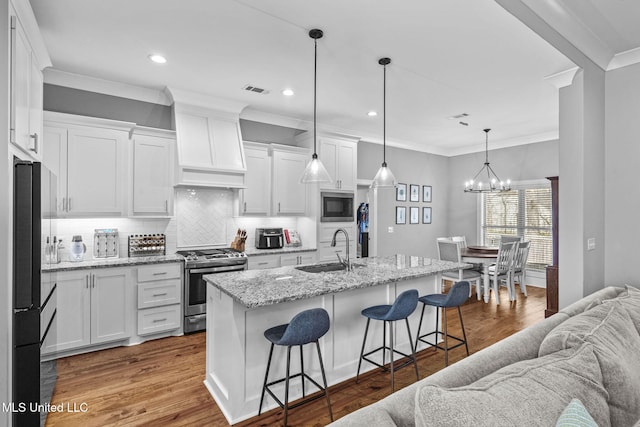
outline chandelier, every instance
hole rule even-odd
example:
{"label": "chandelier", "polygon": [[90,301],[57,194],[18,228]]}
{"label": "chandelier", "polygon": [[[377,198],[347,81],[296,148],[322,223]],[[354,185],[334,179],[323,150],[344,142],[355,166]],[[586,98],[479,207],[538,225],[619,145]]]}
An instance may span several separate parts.
{"label": "chandelier", "polygon": [[508,191],[511,189],[510,184],[510,180],[504,181],[500,180],[496,173],[493,170],[490,165],[488,154],[488,134],[491,129],[483,129],[486,135],[485,148],[485,163],[474,177],[474,178],[466,182],[464,191],[471,193],[499,192]]}

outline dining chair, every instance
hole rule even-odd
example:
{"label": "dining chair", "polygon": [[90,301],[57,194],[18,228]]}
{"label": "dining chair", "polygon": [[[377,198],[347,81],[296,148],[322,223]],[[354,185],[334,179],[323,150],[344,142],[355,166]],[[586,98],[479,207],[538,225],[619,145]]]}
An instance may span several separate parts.
{"label": "dining chair", "polygon": [[500,243],[520,242],[522,241],[522,238],[520,236],[508,235],[501,235],[500,238]]}
{"label": "dining chair", "polygon": [[502,280],[506,281],[510,301],[515,300],[515,296],[512,293],[512,276],[513,262],[519,242],[501,242],[498,251],[496,263],[489,267],[489,278],[491,285],[490,287],[493,291],[495,296],[496,304],[500,305],[499,291],[500,283]]}
{"label": "dining chair", "polygon": [[512,278],[511,282],[513,286],[512,292],[515,297],[515,278],[518,277],[518,282],[522,293],[525,297],[527,296],[526,283],[526,266],[528,258],[530,246],[531,241],[524,241],[519,243],[517,252],[514,259],[513,266]]}
{"label": "dining chair", "polygon": [[[460,269],[456,271],[443,272],[441,275],[441,292],[444,292],[444,280],[449,280],[454,282],[464,281],[475,282],[476,287],[477,299],[481,300],[481,280],[482,274],[476,270],[468,269]],[[462,263],[461,252],[461,248],[458,242],[455,242],[451,240],[437,240],[439,260]],[[471,287],[469,287],[469,298],[472,294]]]}

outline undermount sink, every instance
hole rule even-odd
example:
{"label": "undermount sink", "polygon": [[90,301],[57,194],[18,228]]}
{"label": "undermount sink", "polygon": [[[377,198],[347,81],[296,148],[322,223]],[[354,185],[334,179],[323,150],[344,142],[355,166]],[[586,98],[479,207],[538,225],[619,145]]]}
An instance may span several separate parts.
{"label": "undermount sink", "polygon": [[[295,268],[301,271],[309,273],[314,273],[329,272],[345,270],[346,268],[344,264],[338,263],[326,263],[322,264],[317,264],[301,266]],[[361,267],[365,266],[362,264],[351,264],[352,269]]]}

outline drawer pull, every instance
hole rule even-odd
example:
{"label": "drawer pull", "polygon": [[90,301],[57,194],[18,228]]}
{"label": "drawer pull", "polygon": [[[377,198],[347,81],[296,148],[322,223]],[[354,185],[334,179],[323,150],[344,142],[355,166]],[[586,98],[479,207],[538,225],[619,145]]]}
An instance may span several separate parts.
{"label": "drawer pull", "polygon": [[167,274],[166,270],[165,272],[159,272],[153,273],[154,276],[165,275]]}
{"label": "drawer pull", "polygon": [[166,296],[167,294],[167,292],[163,292],[165,293],[161,293],[153,294],[153,297]]}
{"label": "drawer pull", "polygon": [[167,321],[167,318],[163,318],[161,319],[155,319],[154,318],[153,323],[157,323]]}

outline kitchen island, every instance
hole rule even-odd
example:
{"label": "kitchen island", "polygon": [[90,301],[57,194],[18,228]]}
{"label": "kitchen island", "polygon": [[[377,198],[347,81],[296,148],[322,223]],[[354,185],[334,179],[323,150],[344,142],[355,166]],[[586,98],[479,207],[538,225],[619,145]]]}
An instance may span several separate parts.
{"label": "kitchen island", "polygon": [[[263,332],[270,327],[289,322],[294,315],[306,309],[321,307],[328,311],[331,321],[331,329],[320,341],[328,383],[332,385],[355,376],[363,337],[366,320],[360,313],[365,307],[392,303],[398,294],[408,289],[418,289],[420,296],[440,291],[441,273],[472,266],[414,256],[394,255],[395,256],[359,259],[352,271],[310,273],[291,267],[207,275],[207,339],[205,384],[231,425],[257,414],[270,344],[263,336]],[[275,347],[269,380],[283,377],[287,349]],[[305,371],[315,378],[321,378],[314,346],[304,346]],[[368,350],[381,344],[382,322],[374,322],[370,325]],[[410,353],[410,346],[404,325],[399,325],[395,347],[405,353]],[[290,385],[290,402],[302,396],[300,381],[295,379]],[[427,308],[423,330],[434,329],[435,315],[432,308]],[[409,319],[414,340],[420,313],[417,309]],[[299,358],[293,350],[291,373],[299,372]],[[267,394],[263,411],[278,406]],[[362,372],[376,368],[371,364],[363,363]]]}

